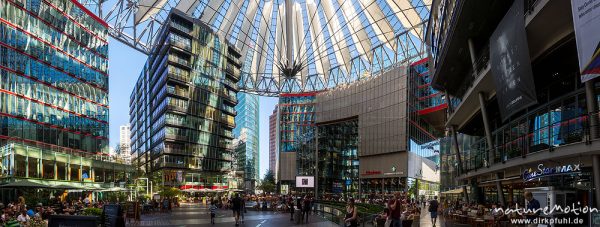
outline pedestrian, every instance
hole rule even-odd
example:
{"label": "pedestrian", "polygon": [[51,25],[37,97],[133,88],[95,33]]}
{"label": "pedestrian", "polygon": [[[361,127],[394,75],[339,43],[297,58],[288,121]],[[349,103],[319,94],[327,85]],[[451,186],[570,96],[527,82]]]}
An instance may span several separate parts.
{"label": "pedestrian", "polygon": [[291,195],[288,199],[288,205],[291,216],[291,217],[290,221],[294,221],[293,216],[294,218],[294,201],[292,196]]}
{"label": "pedestrian", "polygon": [[348,204],[346,208],[346,212],[347,212],[345,216],[344,222],[347,227],[358,227],[358,220],[357,211],[355,206],[355,202],[353,198],[351,198],[348,200]]}
{"label": "pedestrian", "polygon": [[403,209],[402,205],[401,196],[400,192],[396,192],[394,198],[390,199],[389,203],[388,203],[390,210],[392,223],[391,221],[391,227],[402,227],[402,225],[401,218]]}
{"label": "pedestrian", "polygon": [[242,200],[239,195],[240,194],[236,194],[234,198],[232,200],[232,207],[233,213],[235,220],[235,225],[238,226],[239,226],[240,213],[242,208]]}
{"label": "pedestrian", "polygon": [[[540,213],[540,205],[539,201],[534,198],[533,199],[533,195],[530,191],[526,191],[524,195],[526,202],[525,218],[526,218],[531,221],[532,221],[538,217]],[[532,224],[528,226],[536,226]]]}
{"label": "pedestrian", "polygon": [[244,223],[244,215],[245,217],[244,213],[246,213],[246,209],[245,198],[241,198],[241,222]]}
{"label": "pedestrian", "polygon": [[215,224],[215,219],[217,207],[215,204],[216,202],[211,200],[210,203],[210,208],[209,206],[211,219],[211,224]]}
{"label": "pedestrian", "polygon": [[302,216],[303,220],[305,215],[306,217],[306,223],[310,222],[309,221],[309,213],[311,209],[310,200],[308,196],[308,195],[304,197],[302,208],[303,208],[302,212]]}
{"label": "pedestrian", "polygon": [[439,205],[437,200],[437,196],[434,196],[434,199],[430,201],[429,202],[429,206],[428,210],[430,213],[430,215],[433,226],[434,227],[436,226],[437,217],[438,205]]}

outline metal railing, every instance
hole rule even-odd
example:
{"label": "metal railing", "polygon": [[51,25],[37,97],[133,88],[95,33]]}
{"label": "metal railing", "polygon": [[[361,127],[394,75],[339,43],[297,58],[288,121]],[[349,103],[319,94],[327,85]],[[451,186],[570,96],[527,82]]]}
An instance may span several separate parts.
{"label": "metal railing", "polygon": [[[591,114],[580,114],[569,118],[556,121],[550,119],[549,124],[534,129],[517,132],[520,125],[530,125],[531,117],[535,115],[533,114],[524,117],[528,121],[514,121],[499,129],[492,133],[492,137],[497,141],[501,139],[504,141],[490,148],[487,143],[485,137],[476,142],[471,145],[469,150],[462,152],[463,158],[463,169],[468,172],[493,165],[489,161],[489,155],[496,154],[493,158],[493,163],[503,163],[518,158],[523,158],[530,154],[532,154],[547,150],[551,151],[566,146],[582,143],[588,144],[598,139],[599,124],[597,119],[592,125],[592,118],[600,119],[600,113],[593,113]],[[547,117],[544,114],[538,116]],[[512,124],[515,122],[521,122],[518,124]],[[593,136],[591,132],[595,132]]]}
{"label": "metal railing", "polygon": [[[318,202],[314,204],[313,211],[315,214],[331,222],[345,226],[344,220],[347,212],[345,210],[341,210],[337,208],[332,205],[324,204]],[[359,226],[373,226],[374,221],[379,214],[375,214],[362,212],[358,212],[358,218]]]}
{"label": "metal railing", "polygon": [[[490,55],[489,44],[483,48],[481,53],[475,62],[475,65],[473,65],[467,74],[467,76],[463,79],[463,83],[457,90],[456,94],[456,98],[463,100],[469,89],[470,89],[474,86],[476,81],[482,76],[484,75],[483,73],[489,65]],[[455,111],[457,108],[450,108],[449,111]],[[454,112],[449,112],[452,113]]]}

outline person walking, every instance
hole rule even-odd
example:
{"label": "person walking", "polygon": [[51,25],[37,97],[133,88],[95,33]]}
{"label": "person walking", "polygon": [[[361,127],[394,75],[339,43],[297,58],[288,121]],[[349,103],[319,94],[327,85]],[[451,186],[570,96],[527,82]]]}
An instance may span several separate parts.
{"label": "person walking", "polygon": [[244,223],[244,215],[245,217],[244,213],[246,213],[246,204],[245,197],[241,198],[241,222]]}
{"label": "person walking", "polygon": [[434,227],[436,226],[437,216],[438,206],[439,204],[437,200],[437,196],[434,196],[434,199],[430,201],[429,202],[429,206],[428,210],[430,213],[430,215],[433,226]]}
{"label": "person walking", "polygon": [[305,196],[303,201],[302,208],[303,208],[302,212],[302,216],[303,220],[305,215],[306,217],[306,222],[304,223],[308,223],[309,221],[309,213],[311,209],[311,203],[310,199],[307,194],[307,196]]}
{"label": "person walking", "polygon": [[240,213],[242,208],[241,207],[243,202],[238,193],[232,200],[231,208],[232,206],[233,213],[235,220],[235,226],[239,226]]}
{"label": "person walking", "polygon": [[402,223],[401,218],[403,209],[402,204],[401,197],[401,193],[396,191],[394,199],[390,199],[390,200],[388,204],[390,209],[392,223],[391,221],[391,227],[402,227]]}
{"label": "person walking", "polygon": [[211,220],[211,224],[215,224],[215,219],[217,207],[215,204],[215,202],[211,200],[210,203],[210,208],[209,206]]}
{"label": "person walking", "polygon": [[351,198],[348,200],[348,204],[346,208],[346,212],[347,212],[345,216],[344,222],[347,227],[358,227],[358,220],[357,211],[355,206],[355,202],[353,198]]}
{"label": "person walking", "polygon": [[288,199],[287,204],[288,202],[288,206],[291,216],[290,221],[294,221],[293,216],[294,218],[294,201],[292,196],[289,196]]}

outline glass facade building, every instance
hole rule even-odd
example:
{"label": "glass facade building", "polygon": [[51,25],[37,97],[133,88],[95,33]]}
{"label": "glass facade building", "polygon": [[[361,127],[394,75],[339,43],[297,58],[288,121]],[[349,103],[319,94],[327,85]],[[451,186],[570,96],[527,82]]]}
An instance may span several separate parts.
{"label": "glass facade building", "polygon": [[[1,182],[5,183],[24,180],[50,186],[61,184],[86,188],[109,187],[106,183],[126,182],[129,175],[128,166],[108,155],[109,118],[108,87],[108,25],[74,0],[22,1],[0,0],[0,136]],[[10,200],[13,194],[3,192],[3,201]]]}
{"label": "glass facade building", "polygon": [[315,176],[316,167],[315,169],[316,133],[315,118],[316,93],[294,93],[280,94],[278,107],[279,109],[279,144],[280,162],[278,175],[280,181],[285,181],[281,184],[286,184],[292,186],[295,184],[295,176]]}
{"label": "glass facade building", "polygon": [[415,62],[409,67],[408,82],[408,106],[409,114],[407,131],[409,142],[408,146],[409,156],[409,175],[412,176],[407,179],[407,186],[410,194],[421,199],[431,199],[439,194],[440,172],[440,138],[444,136],[445,130],[444,121],[447,107],[446,98],[444,94],[432,88],[430,84],[431,80],[429,64],[429,59],[425,58]]}
{"label": "glass facade building", "polygon": [[349,195],[355,195],[359,190],[359,179],[358,138],[358,119],[354,118],[346,121],[318,125],[318,169],[317,173],[319,194],[322,195],[334,194]]}
{"label": "glass facade building", "polygon": [[240,92],[237,95],[238,103],[235,108],[237,114],[235,118],[236,127],[233,130],[233,136],[237,139],[235,159],[236,159],[236,171],[244,171],[244,187],[248,190],[253,191],[257,181],[260,179],[259,170],[259,104],[259,98],[257,95]]}
{"label": "glass facade building", "polygon": [[26,4],[2,0],[0,11],[0,145],[14,142],[27,144],[81,156],[91,156],[108,153],[108,42],[108,29],[106,24],[88,11],[76,1],[27,1]]}
{"label": "glass facade building", "polygon": [[367,198],[373,195],[388,194],[399,191],[407,191],[414,199],[428,199],[439,193],[439,138],[444,135],[443,119],[447,105],[442,94],[429,87],[429,68],[427,59],[422,59],[409,65],[392,67],[379,77],[365,79],[360,83],[319,93],[316,97],[316,114],[318,158],[317,164],[317,194],[322,197],[349,196]]}
{"label": "glass facade building", "polygon": [[168,22],[161,27],[159,43],[150,56],[131,95],[130,108],[131,136],[132,152],[141,172],[160,178],[163,184],[185,188],[194,187],[209,189],[225,189],[229,187],[227,174],[232,168],[232,157],[236,110],[240,64],[238,51],[219,37],[209,27],[177,10],[173,10],[169,15]]}

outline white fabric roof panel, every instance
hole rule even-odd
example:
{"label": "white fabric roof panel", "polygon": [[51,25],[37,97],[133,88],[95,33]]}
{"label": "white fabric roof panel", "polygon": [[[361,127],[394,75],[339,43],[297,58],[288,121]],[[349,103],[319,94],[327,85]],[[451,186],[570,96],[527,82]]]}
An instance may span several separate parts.
{"label": "white fabric roof panel", "polygon": [[138,9],[136,13],[135,12],[134,24],[138,24],[147,20],[151,17],[158,13],[167,2],[167,0],[139,0],[138,3]]}
{"label": "white fabric roof panel", "polygon": [[[279,69],[287,66],[288,50],[290,48],[295,62],[304,66],[294,79],[302,87],[307,87],[308,78],[314,78],[312,74],[320,75],[321,83],[326,83],[332,70],[338,75],[338,68],[345,75],[350,75],[352,63],[358,56],[367,68],[376,63],[380,64],[381,59],[375,59],[374,50],[383,44],[386,50],[405,51],[397,46],[398,36],[408,30],[412,40],[404,38],[401,42],[413,42],[408,45],[422,45],[424,27],[422,24],[430,10],[432,0],[415,1],[411,0],[137,0],[133,20],[134,26],[138,26],[138,38],[141,31],[146,31],[139,28],[154,21],[161,23],[165,13],[175,8],[190,15],[194,15],[236,46],[241,51],[243,64],[248,64],[243,67],[243,73],[256,82],[270,84],[272,80],[280,87],[282,82]],[[288,34],[287,20],[291,20],[293,34]],[[395,57],[396,53],[385,53],[387,61]],[[122,20],[115,22],[108,21],[111,26],[120,26]],[[289,6],[293,7],[291,11],[293,15],[287,15]],[[270,78],[265,82],[258,82],[262,78]],[[414,38],[421,39],[420,43],[414,42]]]}

